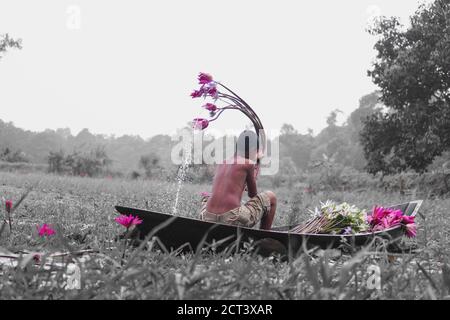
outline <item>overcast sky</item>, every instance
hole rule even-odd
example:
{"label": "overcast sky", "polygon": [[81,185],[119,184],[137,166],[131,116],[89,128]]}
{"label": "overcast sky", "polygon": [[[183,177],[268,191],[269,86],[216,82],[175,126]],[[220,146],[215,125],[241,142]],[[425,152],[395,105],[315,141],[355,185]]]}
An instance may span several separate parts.
{"label": "overcast sky", "polygon": [[[208,116],[200,107],[203,101],[190,99],[189,94],[196,86],[196,76],[199,71],[211,73],[216,79],[230,86],[253,106],[267,129],[279,129],[283,123],[291,123],[302,133],[311,127],[316,133],[325,126],[327,114],[338,107],[347,115],[356,108],[360,97],[376,89],[367,76],[367,71],[375,55],[373,48],[374,38],[365,31],[369,17],[377,14],[399,16],[405,22],[418,6],[417,0],[288,1],[240,0],[217,1],[213,0],[116,1],[106,0],[65,1],[61,0],[0,0],[0,34],[6,33],[23,39],[23,50],[11,50],[0,61],[0,119],[12,122],[20,127],[35,131],[69,126],[75,134],[85,127],[94,133],[117,134],[138,134],[146,138],[159,133],[171,133],[196,116]],[[228,111],[214,127],[239,129],[247,123],[239,114]]]}

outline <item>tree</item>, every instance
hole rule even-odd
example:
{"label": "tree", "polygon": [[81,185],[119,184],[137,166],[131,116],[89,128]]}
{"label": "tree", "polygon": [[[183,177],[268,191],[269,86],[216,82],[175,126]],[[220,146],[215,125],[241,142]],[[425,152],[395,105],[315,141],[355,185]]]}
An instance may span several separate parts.
{"label": "tree", "polygon": [[424,171],[434,158],[450,148],[450,0],[435,0],[432,4],[421,5],[411,18],[411,26],[405,29],[396,18],[381,18],[368,32],[379,37],[376,43],[377,57],[372,69],[367,73],[381,90],[381,100],[388,110],[379,110],[365,121],[360,135],[367,161],[367,170],[372,173],[380,172],[389,173],[412,169],[419,172]]}
{"label": "tree", "polygon": [[334,109],[334,110],[330,112],[330,114],[327,118],[327,125],[330,127],[336,126],[338,113],[342,113],[343,112],[339,109]]}
{"label": "tree", "polygon": [[297,169],[306,169],[310,160],[310,157],[313,146],[313,140],[314,138],[310,135],[303,135],[298,132],[291,124],[283,124],[283,125],[280,131],[279,141],[280,143],[280,158],[290,158],[295,165]]}
{"label": "tree", "polygon": [[144,155],[140,157],[139,164],[139,168],[142,168],[145,172],[145,174],[147,178],[151,178],[154,172],[154,170],[158,170],[161,168],[160,165],[160,158],[155,154],[151,153],[151,154]]}
{"label": "tree", "polygon": [[363,127],[365,120],[373,114],[377,112],[382,110],[382,105],[380,101],[380,95],[381,95],[379,91],[375,91],[360,98],[359,103],[359,107],[351,113],[347,121],[348,124],[351,129],[352,133],[352,139],[356,143],[359,139],[359,134]]}
{"label": "tree", "polygon": [[62,173],[64,172],[65,158],[64,152],[61,150],[57,152],[50,151],[48,157],[48,161],[49,169],[48,167],[49,172],[54,173]]}
{"label": "tree", "polygon": [[0,151],[0,159],[1,161],[10,162],[29,162],[29,161],[26,156],[25,153],[20,150],[12,151],[10,148],[6,147],[5,149]]}
{"label": "tree", "polygon": [[104,147],[98,146],[96,148],[84,153],[75,151],[66,156],[62,150],[55,152],[51,151],[48,156],[49,172],[61,174],[65,173],[69,173],[76,176],[87,176],[92,177],[107,173],[108,169],[112,162],[105,151]]}
{"label": "tree", "polygon": [[0,59],[2,58],[2,54],[6,53],[8,48],[12,48],[21,49],[22,47],[22,41],[21,39],[15,40],[8,35],[9,34],[3,34],[5,35],[0,35]]}

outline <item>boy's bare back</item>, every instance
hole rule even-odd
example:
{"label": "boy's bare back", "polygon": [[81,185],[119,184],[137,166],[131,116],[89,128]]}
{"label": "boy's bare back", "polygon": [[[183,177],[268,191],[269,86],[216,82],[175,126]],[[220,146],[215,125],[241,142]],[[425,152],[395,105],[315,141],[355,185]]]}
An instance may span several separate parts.
{"label": "boy's bare back", "polygon": [[224,163],[217,166],[213,183],[212,194],[207,203],[207,210],[212,213],[219,214],[225,213],[240,206],[241,206],[241,199],[246,186],[248,189],[248,196],[251,198],[257,195],[257,191],[255,177],[255,163],[248,159],[237,156],[232,159]]}

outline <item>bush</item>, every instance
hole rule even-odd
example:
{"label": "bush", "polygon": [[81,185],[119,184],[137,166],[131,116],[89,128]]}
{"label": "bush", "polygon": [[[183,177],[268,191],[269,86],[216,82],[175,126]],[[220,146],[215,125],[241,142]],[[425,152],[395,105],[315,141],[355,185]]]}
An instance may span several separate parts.
{"label": "bush", "polygon": [[12,163],[16,163],[20,162],[25,163],[29,162],[28,158],[26,157],[25,153],[20,150],[13,151],[9,148],[5,148],[0,154],[0,160],[3,161]]}
{"label": "bush", "polygon": [[111,161],[104,150],[101,148],[97,148],[87,153],[74,152],[66,156],[63,151],[54,152],[50,152],[48,158],[49,172],[61,174],[70,174],[76,176],[87,176],[92,177],[101,175],[112,174],[108,169],[111,163]]}

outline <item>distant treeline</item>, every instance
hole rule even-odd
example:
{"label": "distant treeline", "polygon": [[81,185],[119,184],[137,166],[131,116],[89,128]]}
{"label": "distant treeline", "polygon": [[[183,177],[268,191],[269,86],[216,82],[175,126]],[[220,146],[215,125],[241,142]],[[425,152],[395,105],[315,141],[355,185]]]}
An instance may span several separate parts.
{"label": "distant treeline", "polygon": [[[136,177],[171,179],[176,177],[178,167],[172,164],[170,157],[172,148],[177,142],[167,135],[158,135],[146,140],[138,136],[127,135],[119,137],[93,134],[86,128],[74,136],[69,129],[46,130],[42,132],[31,132],[16,127],[11,123],[0,121],[0,162],[29,162],[35,164],[49,164],[49,172],[94,176],[101,174],[106,175],[126,175]],[[326,120],[328,126],[315,136],[310,130],[305,135],[289,124],[283,125],[280,132],[280,174],[273,178],[278,181],[285,181],[284,177],[295,176],[305,172],[313,171],[315,168],[333,165],[361,172],[365,170],[366,162],[360,140],[360,132],[365,119],[383,107],[379,102],[379,92],[374,92],[361,98],[359,106],[341,126],[336,123],[339,110],[332,111]],[[190,179],[199,181],[212,178],[211,169],[203,166],[194,169],[195,174]],[[436,159],[435,163],[442,163],[448,155]]]}
{"label": "distant treeline", "polygon": [[[119,137],[96,134],[93,134],[86,128],[74,136],[69,129],[46,130],[42,132],[32,132],[18,128],[12,123],[8,123],[0,120],[0,154],[5,153],[0,160],[13,162],[26,161],[33,163],[48,163],[49,155],[58,153],[71,154],[85,154],[94,152],[100,148],[111,161],[109,164],[112,169],[123,172],[129,172],[140,169],[147,170],[151,164],[160,167],[170,167],[171,163],[170,158],[171,149],[176,142],[167,135],[158,135],[146,140],[138,136],[127,135]],[[303,170],[307,168],[311,161],[323,159],[323,154],[329,157],[333,157],[339,162],[359,170],[363,170],[365,162],[358,140],[358,134],[361,124],[360,117],[370,114],[377,104],[377,93],[373,93],[361,99],[360,107],[352,113],[347,123],[342,126],[336,125],[337,111],[333,111],[327,120],[328,126],[315,137],[311,132],[307,134],[301,134],[292,125],[286,124],[281,128],[280,147],[282,162],[286,165],[294,165],[296,169]]]}

